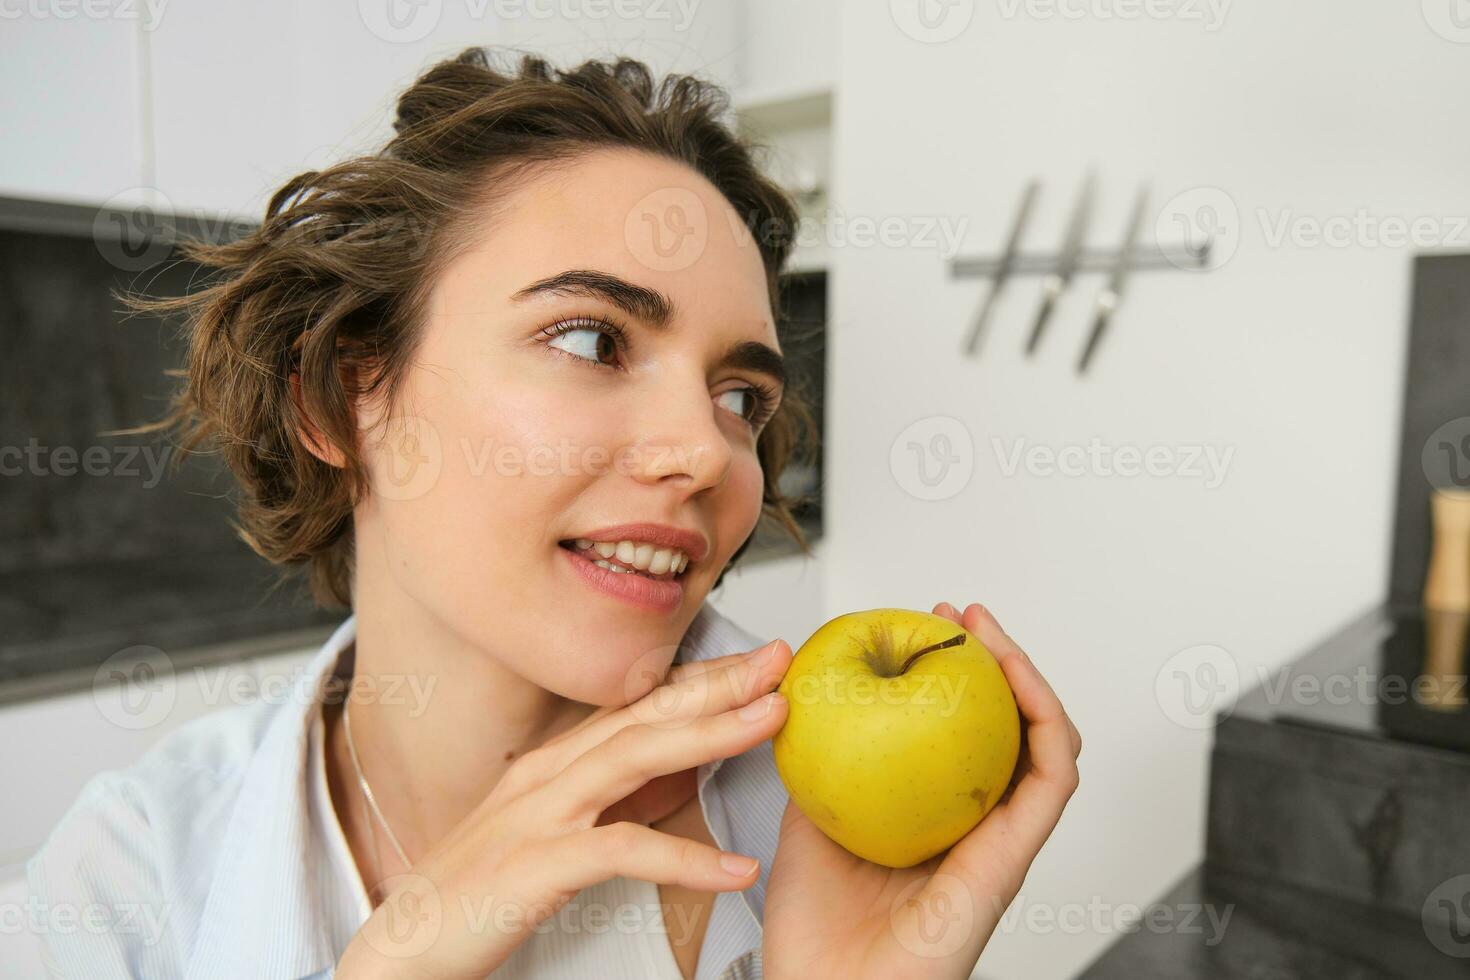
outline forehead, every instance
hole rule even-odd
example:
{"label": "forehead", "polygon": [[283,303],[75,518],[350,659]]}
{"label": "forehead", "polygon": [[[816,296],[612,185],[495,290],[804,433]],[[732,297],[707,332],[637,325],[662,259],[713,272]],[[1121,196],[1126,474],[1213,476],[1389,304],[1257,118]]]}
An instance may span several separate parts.
{"label": "forehead", "polygon": [[485,214],[471,221],[469,244],[445,272],[449,292],[469,286],[504,300],[526,285],[569,269],[588,269],[609,273],[663,292],[675,302],[675,326],[695,316],[741,327],[774,343],[775,335],[764,266],[757,244],[734,207],[707,179],[682,163],[629,149],[599,149],[522,174]]}

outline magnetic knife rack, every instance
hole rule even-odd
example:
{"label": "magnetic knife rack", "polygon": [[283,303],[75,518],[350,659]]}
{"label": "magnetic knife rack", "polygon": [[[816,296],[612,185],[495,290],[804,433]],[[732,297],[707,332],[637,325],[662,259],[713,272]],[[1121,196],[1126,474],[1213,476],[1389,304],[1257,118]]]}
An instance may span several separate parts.
{"label": "magnetic knife rack", "polygon": [[[1201,249],[1195,250],[1179,245],[1164,248],[1154,244],[1134,255],[1129,267],[1131,271],[1204,270],[1208,268],[1212,243],[1207,242]],[[1003,268],[1004,257],[990,257],[956,257],[950,261],[950,275],[954,279],[991,278]],[[1056,253],[1027,253],[1016,256],[1009,269],[1009,274],[1017,276],[1043,276],[1057,273],[1060,256]],[[1117,265],[1121,249],[1084,249],[1079,258],[1077,272],[1111,272]]]}
{"label": "magnetic knife rack", "polygon": [[1011,227],[1003,254],[994,256],[953,258],[950,263],[951,279],[987,278],[993,281],[972,321],[961,351],[973,357],[1005,284],[1013,277],[1042,276],[1046,279],[1025,352],[1033,355],[1060,298],[1072,285],[1077,274],[1107,272],[1109,279],[1095,300],[1092,326],[1076,370],[1083,375],[1124,296],[1126,285],[1135,271],[1209,271],[1213,239],[1207,236],[1200,248],[1184,243],[1151,243],[1140,240],[1150,194],[1146,183],[1138,188],[1120,247],[1110,249],[1084,248],[1096,191],[1096,174],[1089,172],[1074,206],[1060,250],[1048,253],[1025,253],[1019,247],[1040,189],[1040,180],[1029,181]]}

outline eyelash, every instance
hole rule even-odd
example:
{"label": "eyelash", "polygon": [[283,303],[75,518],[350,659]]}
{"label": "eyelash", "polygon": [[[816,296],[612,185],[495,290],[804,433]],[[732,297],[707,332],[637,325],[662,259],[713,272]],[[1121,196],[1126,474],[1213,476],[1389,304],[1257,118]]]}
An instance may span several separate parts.
{"label": "eyelash", "polygon": [[[628,333],[618,324],[602,316],[595,315],[574,317],[554,323],[542,330],[540,336],[544,342],[577,330],[591,330],[604,333],[612,337],[620,353],[626,351],[629,345]],[[768,421],[775,411],[776,393],[770,385],[755,381],[747,381],[745,389],[731,389],[750,391],[757,402],[754,414],[747,420],[753,429],[758,429]],[[548,344],[548,349],[596,369],[617,369],[612,365],[574,354]]]}

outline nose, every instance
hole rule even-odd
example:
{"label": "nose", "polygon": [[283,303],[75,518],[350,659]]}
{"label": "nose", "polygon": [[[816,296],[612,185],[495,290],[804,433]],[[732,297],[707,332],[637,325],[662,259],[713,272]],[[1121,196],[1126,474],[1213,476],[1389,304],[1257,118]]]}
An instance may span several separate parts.
{"label": "nose", "polygon": [[727,434],[722,430],[717,414],[721,409],[714,404],[702,373],[699,377],[663,377],[653,383],[640,401],[641,408],[634,416],[631,474],[641,482],[650,484],[675,483],[690,495],[723,483],[733,455]]}

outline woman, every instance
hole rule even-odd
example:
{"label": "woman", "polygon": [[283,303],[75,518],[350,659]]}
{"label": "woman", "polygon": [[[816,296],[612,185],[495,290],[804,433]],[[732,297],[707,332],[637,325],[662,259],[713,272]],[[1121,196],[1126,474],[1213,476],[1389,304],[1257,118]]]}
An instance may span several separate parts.
{"label": "woman", "polygon": [[646,68],[627,59],[556,72],[534,57],[501,72],[476,48],[425,72],[399,100],[395,136],[380,154],[297,177],[272,198],[263,227],[238,243],[189,251],[222,274],[181,300],[132,300],[139,309],[190,315],[188,378],[168,423],[221,450],[242,487],[241,534],[268,560],[307,569],[318,600],[354,610],[305,670],[303,697],[221,711],[176,730],[133,767],[95,777],[27,870],[42,901],[133,908],[139,928],[48,935],[49,956],[70,976],[966,977],[1076,786],[1080,739],[1050,687],[981,605],[933,607],[980,638],[999,658],[1025,718],[1025,745],[1013,787],[987,818],[947,853],[900,871],[863,862],[827,839],[785,797],[769,748],[788,708],[774,691],[793,655],[784,640],[763,643],[704,604],[765,513],[801,540],[778,478],[811,429],[798,392],[789,390],[775,324],[776,281],[795,232],[795,210],[720,121],[722,92],[677,75],[655,87]]}

